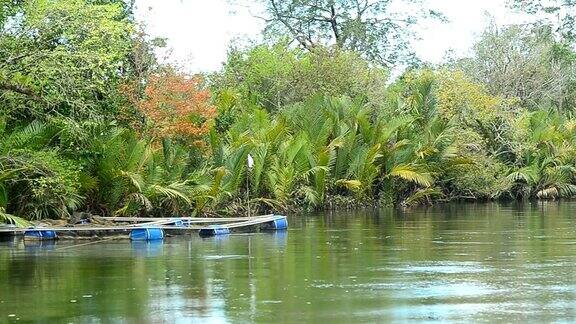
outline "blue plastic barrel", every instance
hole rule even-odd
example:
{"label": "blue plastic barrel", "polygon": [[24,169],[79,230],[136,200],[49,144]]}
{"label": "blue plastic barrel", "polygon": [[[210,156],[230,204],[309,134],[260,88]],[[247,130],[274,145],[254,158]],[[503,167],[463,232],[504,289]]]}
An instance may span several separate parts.
{"label": "blue plastic barrel", "polygon": [[[285,216],[280,216],[283,218],[274,219],[276,220],[272,221],[270,225],[271,225],[272,229],[279,230],[285,230],[288,228],[288,224],[287,217]],[[277,215],[275,216],[279,216],[281,215]]]}
{"label": "blue plastic barrel", "polygon": [[159,228],[151,227],[144,227],[140,228],[135,228],[131,230],[130,236],[130,240],[141,241],[162,240],[164,237],[164,233],[163,229]]}
{"label": "blue plastic barrel", "polygon": [[29,229],[24,232],[24,235],[25,239],[42,240],[53,240],[57,239],[57,235],[56,231],[52,230],[36,229]]}
{"label": "blue plastic barrel", "polygon": [[215,227],[204,228],[199,231],[199,235],[203,237],[213,236],[230,234],[230,229],[226,227],[219,227],[213,226]]}

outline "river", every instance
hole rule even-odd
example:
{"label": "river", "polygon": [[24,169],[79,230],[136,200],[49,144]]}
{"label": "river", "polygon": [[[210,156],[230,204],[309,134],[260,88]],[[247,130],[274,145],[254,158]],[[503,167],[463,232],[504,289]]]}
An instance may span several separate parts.
{"label": "river", "polygon": [[333,323],[411,321],[444,322],[497,321],[576,322],[576,202],[549,202],[514,204],[453,204],[400,211],[389,209],[295,215],[290,215],[288,232],[242,234],[211,238],[192,236],[169,237],[164,242],[134,243],[124,240],[77,246],[81,242],[59,241],[54,244],[30,244],[17,238],[0,242],[0,322],[34,321],[72,323],[123,322],[127,323],[318,322]]}

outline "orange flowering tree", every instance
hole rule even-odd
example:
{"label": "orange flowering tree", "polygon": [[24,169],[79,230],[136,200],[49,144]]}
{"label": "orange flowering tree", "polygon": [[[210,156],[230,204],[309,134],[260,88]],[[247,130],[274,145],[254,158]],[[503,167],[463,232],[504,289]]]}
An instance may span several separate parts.
{"label": "orange flowering tree", "polygon": [[176,137],[196,140],[208,132],[216,114],[216,108],[210,104],[210,92],[202,87],[203,78],[197,75],[192,76],[174,71],[166,71],[162,73],[151,75],[144,89],[143,98],[136,101],[137,108],[151,123],[151,133],[158,137]]}

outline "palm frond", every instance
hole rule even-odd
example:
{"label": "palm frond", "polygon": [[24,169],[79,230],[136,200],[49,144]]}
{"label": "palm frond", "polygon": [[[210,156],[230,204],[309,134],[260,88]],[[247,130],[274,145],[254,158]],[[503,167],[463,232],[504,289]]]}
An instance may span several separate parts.
{"label": "palm frond", "polygon": [[180,200],[190,205],[191,201],[187,193],[189,189],[184,182],[177,182],[171,184],[167,186],[163,186],[156,184],[151,185],[147,188],[153,195],[157,196],[161,196],[168,199],[176,200]]}
{"label": "palm frond", "polygon": [[17,227],[24,228],[28,227],[32,224],[31,223],[24,219],[10,214],[6,213],[4,208],[0,206],[0,221],[4,223],[16,225]]}
{"label": "palm frond", "polygon": [[438,198],[444,196],[444,195],[440,189],[436,187],[432,188],[425,188],[418,190],[411,195],[405,199],[404,203],[409,206],[417,204],[425,203],[425,202],[429,203],[433,199]]}
{"label": "palm frond", "polygon": [[393,177],[397,177],[407,181],[415,183],[422,186],[427,187],[431,186],[433,182],[432,176],[428,173],[419,171],[416,167],[409,165],[398,165],[393,167],[389,174],[389,176]]}
{"label": "palm frond", "polygon": [[346,188],[346,189],[354,192],[355,191],[359,191],[362,186],[362,182],[358,180],[340,179],[335,182],[335,184],[338,186]]}

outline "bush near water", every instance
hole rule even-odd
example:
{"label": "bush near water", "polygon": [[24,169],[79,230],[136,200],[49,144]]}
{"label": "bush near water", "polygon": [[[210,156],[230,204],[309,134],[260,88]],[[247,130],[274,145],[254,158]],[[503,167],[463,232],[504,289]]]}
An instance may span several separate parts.
{"label": "bush near water", "polygon": [[[390,205],[407,206],[453,200],[532,199],[570,198],[576,196],[576,92],[575,55],[570,38],[557,37],[547,26],[489,27],[479,39],[470,56],[437,66],[414,64],[398,77],[390,78],[394,65],[378,62],[358,51],[336,46],[301,47],[281,38],[277,42],[230,49],[228,60],[218,72],[204,75],[188,75],[176,67],[157,62],[154,52],[165,41],[148,37],[134,19],[130,6],[122,1],[58,1],[0,1],[0,150],[0,220],[22,224],[22,219],[68,218],[76,212],[124,216],[207,215],[244,213],[248,187],[251,207],[258,212]],[[254,168],[247,170],[246,159],[249,153],[254,158]]]}

